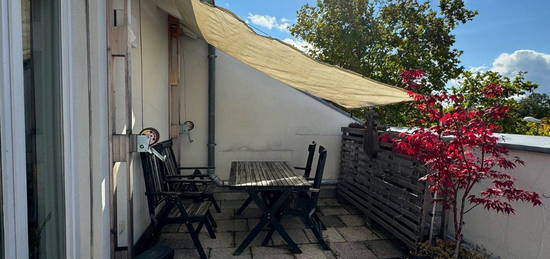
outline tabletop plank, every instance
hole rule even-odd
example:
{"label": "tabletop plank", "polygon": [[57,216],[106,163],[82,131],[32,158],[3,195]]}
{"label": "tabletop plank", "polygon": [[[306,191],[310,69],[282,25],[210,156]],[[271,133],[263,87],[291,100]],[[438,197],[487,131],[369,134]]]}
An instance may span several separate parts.
{"label": "tabletop plank", "polygon": [[234,161],[231,166],[230,175],[228,186],[231,188],[242,189],[274,189],[293,188],[304,189],[311,186],[301,174],[297,174],[290,166],[287,162],[281,161]]}

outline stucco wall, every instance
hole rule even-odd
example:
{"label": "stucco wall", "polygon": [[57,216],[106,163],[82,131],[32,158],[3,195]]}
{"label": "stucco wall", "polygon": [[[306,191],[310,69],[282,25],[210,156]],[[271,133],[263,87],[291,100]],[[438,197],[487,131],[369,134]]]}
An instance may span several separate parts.
{"label": "stucco wall", "polygon": [[[326,179],[337,179],[341,140],[340,127],[350,124],[352,119],[315,99],[273,79],[218,51],[216,79],[216,173],[223,179],[228,179],[230,163],[235,160],[286,160],[297,166],[301,166],[305,163],[307,145],[314,141],[326,147],[329,153],[325,174]],[[142,128],[153,127],[160,131],[162,141],[168,138],[169,112],[167,15],[158,9],[149,1],[142,1],[141,12],[138,5],[133,5],[131,27],[136,40],[131,45],[133,128],[134,133],[138,133]],[[192,120],[195,124],[195,128],[191,133],[192,143],[183,135],[175,141],[177,152],[179,148],[180,164],[187,166],[207,164],[207,82],[208,78],[207,59],[207,47],[206,42],[185,37],[180,47],[183,54],[181,74],[182,80],[180,91],[180,121]],[[140,160],[136,154],[131,164],[134,176],[134,242],[139,238],[149,223],[149,219]],[[125,169],[123,164],[118,168],[117,201],[118,246],[126,246],[126,201],[127,195]]]}
{"label": "stucco wall", "polygon": [[[216,62],[216,173],[221,179],[228,180],[231,161],[242,160],[286,160],[296,167],[305,165],[307,145],[314,141],[328,149],[328,158],[325,170],[325,179],[337,179],[339,163],[341,135],[340,128],[352,122],[351,118],[309,96],[267,76],[218,50]],[[195,128],[191,133],[192,143],[185,138],[181,138],[180,145],[181,149],[180,160],[184,165],[205,165],[207,161],[207,66],[207,46],[204,41],[185,38],[182,44],[184,64],[182,73],[183,85],[181,100],[181,119],[195,122]]]}
{"label": "stucco wall", "polygon": [[[168,45],[167,14],[156,7],[153,1],[141,1],[140,5],[132,5],[132,22],[130,26],[134,38],[130,36],[132,102],[132,127],[134,135],[138,133],[144,128],[151,127],[158,129],[161,135],[161,140],[166,140],[168,136]],[[134,242],[138,241],[139,237],[143,234],[150,221],[145,193],[145,188],[139,154],[135,154],[130,163],[134,179],[133,213],[134,227]],[[115,165],[115,171],[117,183],[117,211],[118,241],[117,245],[122,247],[127,245],[127,186],[126,163],[119,163],[118,169]]]}
{"label": "stucco wall", "polygon": [[480,207],[476,208],[466,215],[464,230],[465,240],[470,243],[482,246],[494,255],[504,258],[550,258],[550,215],[548,211],[550,207],[550,200],[546,198],[550,193],[550,154],[539,153],[515,150],[511,150],[510,155],[520,157],[526,164],[515,169],[512,174],[516,179],[518,187],[537,192],[542,195],[543,206],[533,208],[531,205],[518,203],[514,206],[517,210],[515,215],[505,215],[487,211]]}

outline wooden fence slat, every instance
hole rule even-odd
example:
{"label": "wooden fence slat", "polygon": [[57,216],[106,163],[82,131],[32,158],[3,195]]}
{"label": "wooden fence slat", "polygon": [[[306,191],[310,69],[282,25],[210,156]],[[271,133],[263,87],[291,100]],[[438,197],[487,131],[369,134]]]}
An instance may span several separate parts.
{"label": "wooden fence slat", "polygon": [[[427,172],[422,164],[408,156],[391,151],[391,146],[376,142],[375,145],[380,145],[380,148],[371,148],[364,146],[367,129],[357,128],[342,128],[342,147],[338,193],[341,198],[345,199],[361,210],[368,218],[386,229],[411,248],[416,248],[419,242],[425,240],[426,230],[429,226],[429,214],[426,210],[432,202],[427,194],[425,183],[418,180]],[[372,153],[366,154],[367,147]]]}

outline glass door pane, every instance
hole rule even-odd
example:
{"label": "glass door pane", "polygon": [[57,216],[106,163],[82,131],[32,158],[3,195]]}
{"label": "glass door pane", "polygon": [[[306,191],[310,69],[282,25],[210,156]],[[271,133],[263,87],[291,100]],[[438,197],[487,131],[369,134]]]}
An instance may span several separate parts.
{"label": "glass door pane", "polygon": [[64,179],[63,174],[62,105],[60,77],[60,61],[59,0],[21,0],[23,32],[23,44],[25,103],[26,148],[27,164],[27,191],[29,234],[29,253],[31,258],[65,258]]}

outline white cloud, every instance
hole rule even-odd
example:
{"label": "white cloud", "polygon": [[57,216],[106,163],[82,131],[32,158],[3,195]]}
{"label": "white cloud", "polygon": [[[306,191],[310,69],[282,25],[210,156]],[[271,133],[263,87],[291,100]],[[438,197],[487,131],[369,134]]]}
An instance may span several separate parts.
{"label": "white cloud", "polygon": [[540,85],[539,86],[536,91],[550,94],[550,54],[541,53],[533,50],[517,50],[511,54],[505,53],[498,56],[493,63],[491,70],[498,72],[505,76],[513,76],[521,71],[527,72],[526,79],[530,80]]}
{"label": "white cloud", "polygon": [[289,26],[290,26],[290,20],[285,18],[281,18],[278,21],[276,17],[267,15],[262,15],[249,13],[246,20],[247,23],[252,23],[252,24],[266,28],[270,30],[274,28],[275,28],[281,31],[287,31]]}
{"label": "white cloud", "polygon": [[282,41],[295,47],[301,51],[305,53],[309,52],[307,51],[313,49],[313,46],[309,43],[306,42],[306,41],[288,38],[286,38],[282,40]]}
{"label": "white cloud", "polygon": [[497,72],[505,76],[511,77],[515,76],[518,72],[527,72],[526,79],[538,84],[540,86],[534,91],[538,92],[550,94],[550,54],[543,53],[532,50],[517,50],[512,53],[501,53],[494,61],[491,67],[486,66],[472,67],[468,69],[468,71],[475,72],[482,72],[490,70]]}
{"label": "white cloud", "polygon": [[489,70],[489,67],[484,65],[483,66],[473,67],[469,67],[471,68],[467,69],[469,72],[475,73],[480,72],[484,72]]}

